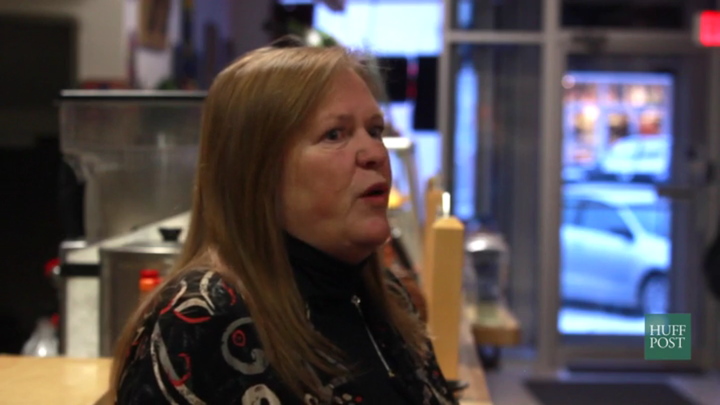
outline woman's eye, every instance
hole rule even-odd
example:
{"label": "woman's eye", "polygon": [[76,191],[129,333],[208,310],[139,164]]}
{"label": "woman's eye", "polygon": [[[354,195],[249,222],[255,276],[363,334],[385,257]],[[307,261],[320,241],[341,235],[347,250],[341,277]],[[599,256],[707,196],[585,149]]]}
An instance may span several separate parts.
{"label": "woman's eye", "polygon": [[334,129],[325,133],[324,138],[325,139],[331,141],[336,141],[340,139],[342,135],[342,130],[338,129]]}
{"label": "woman's eye", "polygon": [[371,128],[369,132],[371,136],[378,138],[381,138],[385,131],[385,127],[383,126],[377,126],[372,128]]}

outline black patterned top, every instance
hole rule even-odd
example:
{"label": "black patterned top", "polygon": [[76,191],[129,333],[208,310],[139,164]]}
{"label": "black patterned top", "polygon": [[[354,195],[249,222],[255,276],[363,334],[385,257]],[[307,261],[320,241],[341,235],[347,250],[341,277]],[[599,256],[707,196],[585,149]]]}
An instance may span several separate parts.
{"label": "black patterned top", "polygon": [[[363,263],[353,266],[340,262],[293,238],[288,238],[288,248],[298,287],[307,305],[307,313],[313,327],[343,352],[351,365],[347,376],[328,380],[315,371],[326,388],[321,399],[309,394],[300,399],[284,385],[267,360],[249,312],[240,295],[212,270],[197,269],[165,287],[156,306],[147,313],[127,354],[128,358],[119,386],[116,400],[117,404],[227,404],[258,405],[298,404],[447,405],[456,404],[433,356],[422,365],[417,361],[398,334],[369,308],[361,279]],[[388,277],[401,289],[401,284],[388,273]]]}

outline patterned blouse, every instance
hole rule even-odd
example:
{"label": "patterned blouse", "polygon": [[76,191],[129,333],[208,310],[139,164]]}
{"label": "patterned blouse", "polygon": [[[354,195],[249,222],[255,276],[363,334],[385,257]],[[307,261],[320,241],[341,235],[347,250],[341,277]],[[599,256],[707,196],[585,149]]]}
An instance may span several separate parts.
{"label": "patterned blouse", "polygon": [[[313,327],[347,355],[353,366],[345,376],[332,379],[322,378],[319,373],[309,368],[324,383],[324,393],[319,397],[309,394],[300,399],[284,385],[267,360],[249,312],[240,295],[215,272],[203,269],[193,271],[163,289],[155,306],[147,313],[136,333],[121,378],[116,399],[117,404],[232,404],[255,405],[304,404],[333,404],[344,405],[375,404],[451,405],[456,403],[433,356],[422,364],[417,361],[398,334],[367,306],[361,279],[362,264],[351,266],[338,261],[296,239],[288,238],[288,247],[297,285],[306,302],[308,316]],[[401,284],[389,273],[390,280],[402,289]]]}

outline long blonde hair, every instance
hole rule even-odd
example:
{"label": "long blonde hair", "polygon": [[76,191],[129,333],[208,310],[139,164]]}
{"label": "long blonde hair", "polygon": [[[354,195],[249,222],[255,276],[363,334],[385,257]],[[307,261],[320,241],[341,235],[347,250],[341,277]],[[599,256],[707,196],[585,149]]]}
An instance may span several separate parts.
{"label": "long blonde hair", "polygon": [[[320,393],[319,381],[306,368],[308,364],[333,375],[339,375],[342,371],[317,352],[337,353],[337,349],[310,327],[286,252],[280,218],[281,184],[286,156],[295,137],[329,91],[332,77],[341,69],[351,69],[363,78],[379,99],[381,92],[371,73],[357,57],[341,47],[323,48],[298,47],[294,48],[262,48],[245,55],[221,72],[213,82],[204,105],[199,156],[189,230],[182,252],[166,284],[175,281],[197,266],[208,266],[219,273],[241,293],[253,318],[258,335],[271,365],[286,385],[299,396],[305,391]],[[387,283],[376,253],[368,262],[364,277],[374,307],[384,315],[421,359],[427,351],[424,328]],[[111,395],[115,396],[134,332],[139,325],[145,308],[155,299],[151,295],[129,320],[117,343],[111,378]]]}

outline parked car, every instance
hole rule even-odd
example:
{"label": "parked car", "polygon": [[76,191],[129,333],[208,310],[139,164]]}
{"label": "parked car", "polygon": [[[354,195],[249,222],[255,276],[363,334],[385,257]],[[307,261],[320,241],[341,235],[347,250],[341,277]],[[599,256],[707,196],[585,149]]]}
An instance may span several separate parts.
{"label": "parked car", "polygon": [[665,182],[669,176],[672,148],[670,135],[657,135],[649,136],[635,135],[617,141],[612,145],[607,153],[601,160],[598,166],[599,173],[605,176],[609,175],[623,182],[629,182],[639,178],[647,178],[654,182]]}
{"label": "parked car", "polygon": [[579,147],[572,143],[568,143],[564,146],[565,150],[565,155],[562,172],[562,179],[566,182],[582,182],[591,179],[591,175],[597,170],[597,165],[594,152],[588,148]]}
{"label": "parked car", "polygon": [[586,164],[568,164],[563,166],[562,173],[562,179],[566,182],[583,182],[591,179],[594,171],[595,167],[594,165]]}
{"label": "parked car", "polygon": [[626,185],[594,183],[590,184],[573,184],[565,186],[563,217],[561,229],[561,270],[562,293],[565,300],[581,301],[598,305],[638,309],[646,313],[667,313],[669,299],[668,272],[671,261],[670,224],[671,210],[664,200],[659,199],[654,189],[647,185],[636,184]]}

